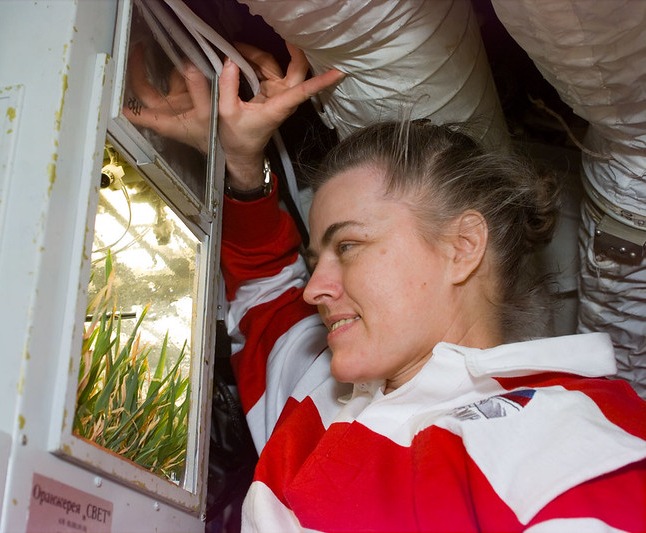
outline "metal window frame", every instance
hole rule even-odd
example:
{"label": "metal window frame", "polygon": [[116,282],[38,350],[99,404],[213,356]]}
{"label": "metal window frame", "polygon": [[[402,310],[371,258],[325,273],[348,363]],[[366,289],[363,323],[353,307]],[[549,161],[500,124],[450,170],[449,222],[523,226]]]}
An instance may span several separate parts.
{"label": "metal window frame", "polygon": [[[215,157],[215,144],[212,140],[208,160],[206,200],[202,202],[182,183],[162,157],[121,113],[128,45],[128,38],[133,5],[131,0],[123,0],[119,5],[113,53],[113,59],[106,54],[98,54],[93,81],[91,109],[96,110],[96,117],[88,117],[88,140],[84,149],[85,175],[99,177],[104,143],[107,138],[155,189],[200,241],[200,272],[197,308],[203,310],[196,318],[200,334],[196,335],[191,358],[191,390],[186,478],[181,487],[113,453],[73,435],[72,430],[81,346],[81,339],[90,270],[90,256],[98,198],[98,180],[86,180],[86,188],[79,192],[79,220],[73,246],[81,268],[70,272],[70,286],[64,320],[65,325],[56,379],[57,390],[52,407],[48,450],[58,456],[203,518],[205,508],[213,360],[215,343],[215,320],[217,304],[220,214],[218,207],[224,168],[220,157]],[[216,115],[212,114],[212,131],[215,131]],[[217,95],[214,89],[213,93],[214,111]]]}

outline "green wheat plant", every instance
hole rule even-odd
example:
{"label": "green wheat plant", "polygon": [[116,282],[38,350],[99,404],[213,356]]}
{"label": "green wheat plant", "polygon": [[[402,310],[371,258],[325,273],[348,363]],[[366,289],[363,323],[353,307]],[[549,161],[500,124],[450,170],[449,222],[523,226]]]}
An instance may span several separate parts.
{"label": "green wheat plant", "polygon": [[151,348],[141,341],[139,330],[148,310],[148,305],[143,309],[132,332],[123,345],[121,335],[121,316],[117,313],[114,292],[115,274],[110,253],[106,255],[105,284],[88,305],[87,315],[92,317],[84,332],[77,390],[77,403],[73,427],[74,433],[176,483],[180,481],[185,467],[188,434],[189,378],[182,375],[180,365],[186,354],[186,341],[173,367],[166,371],[168,352],[168,331],[165,336],[154,371],[150,368],[149,359]]}

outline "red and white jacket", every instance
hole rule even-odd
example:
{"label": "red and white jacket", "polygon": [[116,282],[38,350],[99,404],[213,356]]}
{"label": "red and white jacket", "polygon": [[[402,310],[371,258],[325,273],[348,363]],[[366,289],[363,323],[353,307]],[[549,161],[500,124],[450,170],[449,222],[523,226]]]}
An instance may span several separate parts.
{"label": "red and white jacket", "polygon": [[535,340],[482,350],[440,343],[424,368],[409,382],[385,396],[379,383],[339,384],[330,376],[326,332],[314,309],[301,299],[308,272],[298,253],[300,240],[291,218],[279,208],[275,193],[268,198],[246,204],[225,199],[222,253],[222,265],[229,300],[228,325],[234,342],[232,363],[237,374],[240,397],[260,456],[255,478],[243,506],[243,531],[269,532],[316,531],[336,532],[480,531],[503,532],[646,531],[646,405],[625,382],[603,378],[615,372],[613,349],[607,336],[601,333]]}

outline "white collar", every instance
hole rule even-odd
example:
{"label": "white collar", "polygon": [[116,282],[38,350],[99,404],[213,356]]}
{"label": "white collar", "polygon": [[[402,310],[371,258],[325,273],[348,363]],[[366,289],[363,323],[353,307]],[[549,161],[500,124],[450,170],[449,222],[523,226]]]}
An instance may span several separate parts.
{"label": "white collar", "polygon": [[[389,398],[388,402],[409,401],[409,394],[422,398],[426,407],[432,405],[443,408],[465,404],[502,391],[497,381],[482,378],[508,378],[526,376],[548,372],[561,372],[590,377],[610,376],[616,373],[616,362],[610,337],[604,333],[589,333],[539,339],[502,345],[487,349],[472,348],[444,342],[438,343],[433,351],[433,355],[417,375],[396,390],[384,396],[382,391],[383,381],[354,384],[352,399],[362,398],[366,405],[376,398]],[[352,411],[354,416],[363,409],[365,405]],[[346,403],[351,397],[345,397],[341,403]]]}
{"label": "white collar", "polygon": [[565,372],[590,377],[612,376],[617,370],[613,347],[609,336],[604,333],[588,333],[539,339],[502,345],[488,349],[470,348],[448,343],[439,343],[434,350],[434,355],[446,351],[456,352],[464,356],[466,368],[473,377],[516,377],[546,372]]}

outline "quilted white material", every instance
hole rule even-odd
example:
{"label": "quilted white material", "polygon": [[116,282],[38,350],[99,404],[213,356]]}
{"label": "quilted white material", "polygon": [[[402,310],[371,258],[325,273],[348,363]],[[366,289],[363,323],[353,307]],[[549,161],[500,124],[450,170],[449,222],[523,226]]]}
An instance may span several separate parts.
{"label": "quilted white material", "polygon": [[379,120],[413,117],[429,117],[439,123],[475,119],[479,124],[480,136],[492,145],[507,144],[506,128],[475,15],[468,0],[314,0],[305,2],[300,0],[239,0],[250,8],[251,13],[262,16],[283,38],[304,50],[315,72],[320,72],[333,67],[345,72],[349,75],[335,91],[333,99],[323,97],[325,119],[343,137],[362,125]]}
{"label": "quilted white material", "polygon": [[[646,229],[646,69],[646,2],[629,0],[598,1],[594,0],[492,0],[496,13],[514,39],[525,49],[543,75],[558,91],[562,99],[590,124],[585,144],[588,149],[605,157],[595,157],[584,152],[582,156],[583,178],[593,194],[610,208],[610,216],[630,225]],[[579,238],[581,265],[579,288],[579,332],[604,331],[610,334],[617,354],[619,376],[629,380],[640,395],[646,399],[646,259],[637,265],[628,265],[594,257],[593,244],[597,223],[585,208]]]}

